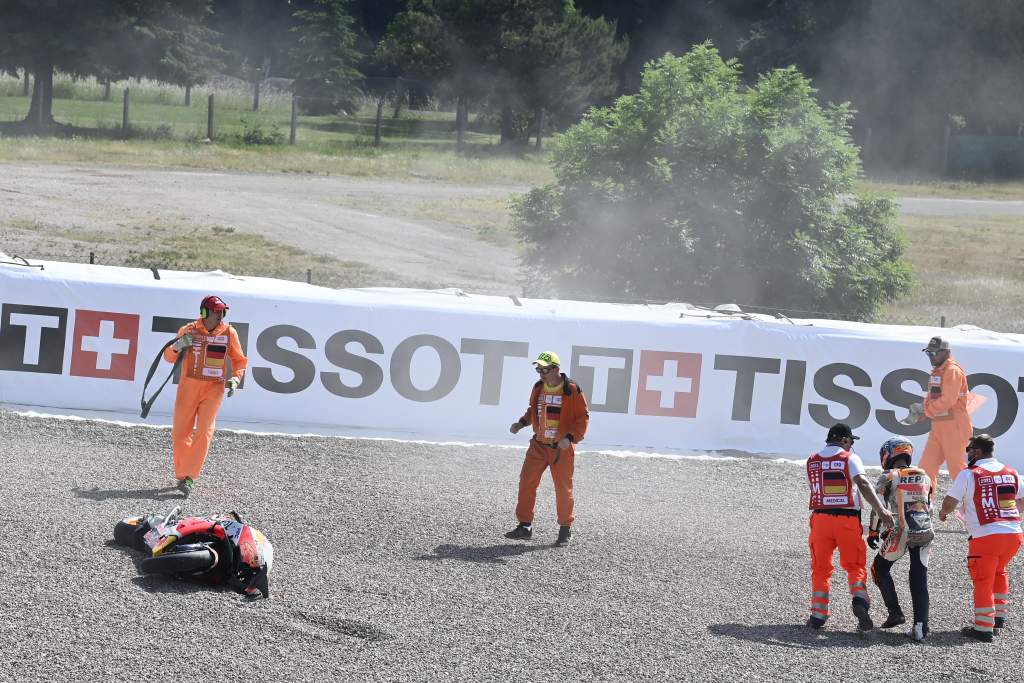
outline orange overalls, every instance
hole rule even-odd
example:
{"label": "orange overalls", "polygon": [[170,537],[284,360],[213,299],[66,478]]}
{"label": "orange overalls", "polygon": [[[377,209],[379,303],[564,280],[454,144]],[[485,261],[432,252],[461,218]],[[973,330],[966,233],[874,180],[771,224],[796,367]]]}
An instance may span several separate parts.
{"label": "orange overalls", "polygon": [[[584,438],[589,422],[589,413],[586,400],[578,385],[563,373],[561,387],[554,391],[545,391],[543,379],[534,385],[527,410],[520,419],[521,424],[531,424],[534,432],[521,469],[516,514],[519,523],[532,523],[537,490],[544,470],[549,467],[554,484],[558,522],[560,526],[570,526],[574,520],[573,476],[574,472],[574,445]],[[572,442],[567,449],[559,449],[556,444],[568,434]]]}
{"label": "orange overalls", "polygon": [[936,488],[939,469],[944,461],[953,480],[966,465],[965,448],[974,431],[967,408],[968,385],[965,372],[953,358],[949,357],[945,362],[932,370],[929,379],[929,389],[923,403],[924,415],[932,420],[930,434],[918,465],[927,472]]}
{"label": "orange overalls", "polygon": [[867,589],[867,573],[866,566],[867,548],[863,536],[859,509],[854,508],[854,483],[850,474],[847,451],[841,451],[830,457],[824,457],[819,454],[812,455],[807,462],[807,473],[810,490],[810,530],[808,542],[811,562],[812,593],[810,615],[815,619],[823,621],[829,617],[830,583],[834,569],[833,554],[838,547],[841,565],[847,573],[849,589],[854,601],[861,600],[869,607],[870,599]]}
{"label": "orange overalls", "polygon": [[[225,384],[228,378],[226,360],[230,358],[232,377],[241,380],[248,362],[242,351],[236,331],[228,323],[221,321],[213,331],[208,332],[201,318],[178,329],[178,337],[190,332],[193,337],[193,347],[182,351],[186,356],[183,361],[173,414],[172,435],[175,478],[180,480],[186,477],[197,478],[204,464],[215,429],[216,416],[224,397]],[[169,345],[164,352],[164,360],[175,363],[178,353]]]}

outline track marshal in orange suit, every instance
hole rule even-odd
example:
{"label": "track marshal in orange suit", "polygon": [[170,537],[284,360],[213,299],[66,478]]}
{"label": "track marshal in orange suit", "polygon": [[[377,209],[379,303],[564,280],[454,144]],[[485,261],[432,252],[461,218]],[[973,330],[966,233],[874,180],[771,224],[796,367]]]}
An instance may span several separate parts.
{"label": "track marshal in orange suit", "polygon": [[225,396],[231,397],[240,384],[248,362],[242,351],[237,332],[224,319],[229,308],[225,302],[216,295],[204,297],[200,306],[200,318],[179,328],[177,341],[163,352],[166,362],[176,363],[180,354],[184,354],[173,414],[172,433],[174,470],[178,488],[188,497],[204,465],[215,429],[216,417]]}

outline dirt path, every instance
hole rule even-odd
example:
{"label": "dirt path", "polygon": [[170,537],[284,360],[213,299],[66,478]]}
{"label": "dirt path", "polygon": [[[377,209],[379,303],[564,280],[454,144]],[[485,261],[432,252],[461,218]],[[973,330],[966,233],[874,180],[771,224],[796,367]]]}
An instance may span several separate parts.
{"label": "dirt path", "polygon": [[[524,188],[457,186],[429,183],[360,180],[351,178],[229,173],[109,167],[14,164],[0,166],[0,251],[40,258],[62,258],[60,243],[47,232],[69,237],[69,233],[114,232],[140,226],[160,226],[170,230],[184,230],[192,226],[220,226],[254,234],[319,255],[360,262],[395,275],[396,283],[426,283],[463,288],[468,291],[504,293],[517,290],[515,247],[506,235],[504,245],[459,225],[438,219],[446,202],[487,201],[497,205]],[[427,204],[435,209],[429,213],[417,209]],[[424,212],[426,218],[408,218]]]}

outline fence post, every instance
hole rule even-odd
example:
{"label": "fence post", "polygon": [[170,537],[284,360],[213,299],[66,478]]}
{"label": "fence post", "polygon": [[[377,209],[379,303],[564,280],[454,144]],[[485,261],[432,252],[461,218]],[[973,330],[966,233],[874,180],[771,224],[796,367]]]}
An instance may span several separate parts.
{"label": "fence post", "polygon": [[207,137],[212,143],[214,134],[214,94],[210,92],[208,99],[207,135]]}
{"label": "fence post", "polygon": [[125,135],[127,135],[129,127],[130,94],[130,90],[127,86],[124,91],[123,100],[123,107],[122,130]]}
{"label": "fence post", "polygon": [[296,145],[297,129],[297,97],[294,93],[291,102],[291,113],[290,126],[289,145]]}
{"label": "fence post", "polygon": [[95,263],[95,253],[93,252],[89,252],[89,262],[91,265]]}
{"label": "fence post", "polygon": [[28,96],[30,89],[30,73],[27,67],[24,70],[23,82],[22,87],[22,96]]}
{"label": "fence post", "polygon": [[185,90],[185,107],[191,107],[191,103],[192,85],[186,85]]}
{"label": "fence post", "polygon": [[944,175],[949,175],[949,153],[951,134],[951,129],[948,125],[945,130],[943,149],[943,171]]}
{"label": "fence post", "polygon": [[307,269],[307,270],[306,278],[307,284],[311,284],[311,269]]}
{"label": "fence post", "polygon": [[258,80],[254,82],[253,110],[255,112],[259,112],[260,96],[260,81]]}
{"label": "fence post", "polygon": [[944,315],[943,315],[941,316],[940,317],[940,328],[944,328],[946,324],[946,319]]}
{"label": "fence post", "polygon": [[380,96],[378,99],[375,124],[374,146],[378,148],[381,144],[381,138],[382,120],[384,101],[384,97]]}
{"label": "fence post", "polygon": [[106,78],[104,84],[104,101],[110,101],[112,96],[112,92],[111,83],[109,78]]}

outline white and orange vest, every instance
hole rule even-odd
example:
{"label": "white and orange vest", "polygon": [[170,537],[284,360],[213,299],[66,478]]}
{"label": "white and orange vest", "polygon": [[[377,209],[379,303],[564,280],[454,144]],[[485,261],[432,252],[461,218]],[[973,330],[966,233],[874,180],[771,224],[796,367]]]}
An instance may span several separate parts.
{"label": "white and orange vest", "polygon": [[1018,495],[1018,474],[1013,468],[1005,466],[998,472],[991,472],[981,467],[976,466],[969,469],[974,477],[974,505],[979,524],[984,525],[996,522],[1019,522],[1021,518],[1016,502]]}
{"label": "white and orange vest", "polygon": [[854,508],[853,484],[849,466],[850,451],[842,451],[826,459],[818,453],[809,458],[806,465],[810,493],[809,510],[820,510]]}

